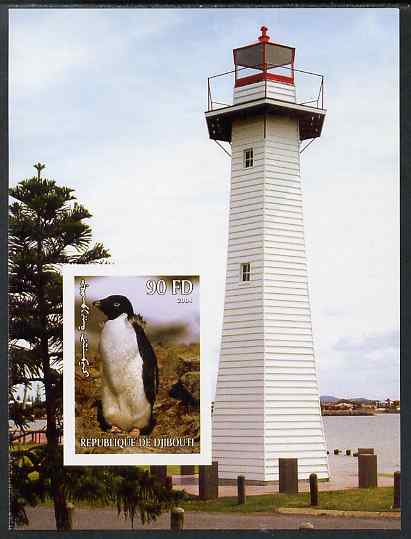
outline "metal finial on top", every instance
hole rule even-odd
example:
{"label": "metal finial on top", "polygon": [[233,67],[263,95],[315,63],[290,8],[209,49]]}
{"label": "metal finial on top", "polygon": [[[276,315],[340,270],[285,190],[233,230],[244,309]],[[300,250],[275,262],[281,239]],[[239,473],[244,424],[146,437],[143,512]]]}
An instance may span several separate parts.
{"label": "metal finial on top", "polygon": [[265,26],[263,26],[260,28],[261,32],[261,36],[259,36],[258,40],[261,42],[269,42],[271,36],[267,35],[268,28]]}
{"label": "metal finial on top", "polygon": [[46,166],[45,164],[41,164],[39,161],[38,163],[32,166],[37,169],[38,175],[38,179],[40,179],[41,173],[41,172]]}

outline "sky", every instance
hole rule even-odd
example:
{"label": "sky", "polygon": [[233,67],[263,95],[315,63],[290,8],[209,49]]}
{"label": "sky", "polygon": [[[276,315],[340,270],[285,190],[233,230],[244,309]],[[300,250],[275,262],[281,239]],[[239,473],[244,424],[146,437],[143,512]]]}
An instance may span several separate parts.
{"label": "sky", "polygon": [[[80,346],[80,337],[81,331],[77,329],[81,323],[81,309],[80,282],[84,279],[88,285],[84,300],[90,309],[86,327],[86,331],[90,348],[90,355],[95,354],[98,348],[99,337],[102,327],[107,318],[98,308],[93,306],[93,302],[107,297],[113,294],[127,296],[133,307],[133,312],[142,316],[145,322],[144,328],[147,335],[153,345],[160,343],[167,344],[187,344],[199,342],[200,336],[200,315],[199,311],[200,295],[200,287],[197,279],[192,279],[188,276],[175,276],[177,293],[173,294],[173,283],[156,275],[138,276],[80,276],[75,277],[75,296],[74,300],[75,308],[75,335],[77,346]],[[183,285],[188,292],[189,280],[192,285],[192,291],[184,296],[178,292]],[[188,302],[180,302],[183,297]],[[187,282],[181,285],[183,278]]]}
{"label": "sky", "polygon": [[211,284],[202,321],[207,336],[204,348],[213,388],[217,372],[223,313],[231,159],[209,138],[203,112],[207,109],[207,76],[233,69],[232,49],[255,41],[263,24],[268,26],[272,41],[296,47],[296,68],[325,74],[325,104],[327,114],[322,135],[301,156],[306,240],[315,349],[322,395],[377,398],[399,398],[399,126],[398,11],[394,9],[256,9],[78,9],[10,10],[10,185],[34,174],[33,164],[39,161],[47,164],[44,175],[74,189],[79,200],[90,210],[95,241],[103,241],[117,264],[159,264],[164,260],[175,263],[184,274],[184,266],[198,267]]}

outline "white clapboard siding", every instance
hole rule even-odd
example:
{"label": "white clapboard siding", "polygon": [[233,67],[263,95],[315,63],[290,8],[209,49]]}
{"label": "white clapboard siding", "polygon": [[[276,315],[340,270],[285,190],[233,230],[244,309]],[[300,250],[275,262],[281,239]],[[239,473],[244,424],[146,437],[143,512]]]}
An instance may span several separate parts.
{"label": "white clapboard siding", "polygon": [[[321,478],[328,478],[328,465],[319,400],[319,394],[316,369],[311,337],[311,349],[305,350],[300,347],[301,341],[295,336],[293,340],[294,352],[302,352],[309,351],[310,355],[304,355],[304,368],[296,369],[294,374],[288,373],[288,381],[281,375],[266,367],[264,390],[266,402],[265,409],[265,430],[266,480],[278,480],[278,464],[275,457],[280,457],[281,443],[286,445],[286,451],[281,453],[281,457],[298,457],[299,473],[300,478],[307,478],[313,471]],[[265,185],[270,187],[265,189],[265,201],[264,226],[274,227],[278,214],[278,195],[271,190],[276,188],[276,172],[289,168],[299,175],[299,148],[298,125],[294,120],[283,117],[269,117],[266,124]],[[279,248],[283,248],[284,242],[272,236],[270,231],[270,238],[264,233],[264,276],[272,277],[278,266],[276,258]],[[271,364],[273,359],[278,363],[278,352],[291,351],[280,347],[275,326],[265,324],[266,365]],[[269,399],[277,399],[288,386],[290,396],[298,390],[299,397],[311,396],[309,401],[283,401],[287,404],[288,415],[279,414],[279,408],[274,407]],[[305,281],[306,291],[302,298],[286,298],[284,304],[289,308],[297,306],[296,299],[305,301],[300,305],[305,307],[306,318],[311,329],[311,319],[307,281]],[[271,312],[278,299],[271,286],[267,286],[264,277],[264,313]],[[292,438],[284,436],[280,442],[278,437],[273,438],[269,436],[272,432],[285,430],[290,424],[298,434],[298,445]],[[320,434],[317,444],[308,446],[304,438],[315,430]],[[279,137],[289,143],[289,157],[285,156],[283,149],[277,145]],[[305,247],[299,244],[300,254],[305,260]],[[300,199],[300,216],[303,220],[303,207]],[[289,248],[295,250],[297,246],[288,243]],[[297,402],[304,403],[303,407],[295,405]],[[293,202],[286,200],[289,207]],[[305,275],[307,270],[304,263],[304,268]]]}
{"label": "white clapboard siding", "polygon": [[295,102],[296,98],[295,87],[292,85],[279,83],[272,81],[262,81],[234,88],[234,104],[238,104],[266,97],[269,98],[282,100],[291,102]]}
{"label": "white clapboard siding", "polygon": [[[239,474],[244,474],[246,479],[264,482],[278,480],[278,458],[298,457],[299,477],[306,479],[313,471],[322,479],[328,478],[328,465],[321,413],[312,332],[303,220],[303,199],[300,175],[298,123],[295,119],[262,115],[233,121],[232,130],[232,162],[227,267],[222,341],[213,416],[213,458],[219,462],[219,476],[224,479],[236,479]],[[242,103],[265,96],[264,83],[256,83],[234,89],[234,103]],[[267,88],[270,97],[295,101],[295,87],[269,81]],[[251,263],[251,282],[240,282],[241,263]],[[253,147],[254,167],[244,168],[243,151]]]}
{"label": "white clapboard siding", "polygon": [[[232,178],[230,204],[229,237],[223,332],[223,336],[213,416],[213,457],[219,461],[219,476],[231,478],[230,472],[225,463],[228,458],[229,466],[251,466],[260,479],[264,481],[264,396],[260,389],[264,384],[264,329],[263,318],[264,230],[263,219],[265,188],[264,183],[264,170],[265,148],[261,121],[247,121],[247,130],[233,130]],[[239,287],[240,262],[250,262],[253,268],[253,288]],[[243,162],[243,150],[249,147],[253,143],[254,166],[244,175]],[[238,378],[240,384],[236,387],[227,385],[237,378],[237,373],[246,374],[246,378]],[[253,328],[251,334],[243,341],[244,324]],[[233,338],[241,341],[232,344]],[[259,461],[260,469],[255,468]]]}

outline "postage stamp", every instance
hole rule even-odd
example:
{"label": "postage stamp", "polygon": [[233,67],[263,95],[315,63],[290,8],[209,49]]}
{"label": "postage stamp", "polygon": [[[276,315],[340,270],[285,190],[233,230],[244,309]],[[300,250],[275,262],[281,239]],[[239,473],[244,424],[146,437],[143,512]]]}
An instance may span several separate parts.
{"label": "postage stamp", "polygon": [[65,465],[158,464],[209,464],[210,456],[208,429],[210,406],[202,391],[200,276],[196,274],[143,274],[113,265],[94,265],[90,266],[68,266],[64,268],[64,461]]}

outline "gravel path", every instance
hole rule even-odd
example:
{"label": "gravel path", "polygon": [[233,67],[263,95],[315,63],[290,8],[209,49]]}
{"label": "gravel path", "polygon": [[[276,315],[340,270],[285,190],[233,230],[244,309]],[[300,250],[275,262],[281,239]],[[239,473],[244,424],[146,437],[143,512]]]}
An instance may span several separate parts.
{"label": "gravel path", "polygon": [[[315,517],[299,515],[263,514],[243,514],[192,512],[186,512],[184,529],[212,529],[216,530],[227,529],[298,529],[301,523],[310,521],[316,529],[400,529],[400,519],[375,519],[336,517]],[[77,530],[96,529],[100,530],[123,529],[130,529],[130,521],[125,521],[123,517],[118,517],[115,509],[75,509],[73,528]],[[21,528],[27,530],[46,530],[55,529],[54,514],[52,508],[47,507],[27,508],[30,526]],[[170,529],[170,522],[169,513],[159,516],[157,521],[143,527],[138,518],[135,524],[135,529]]]}

